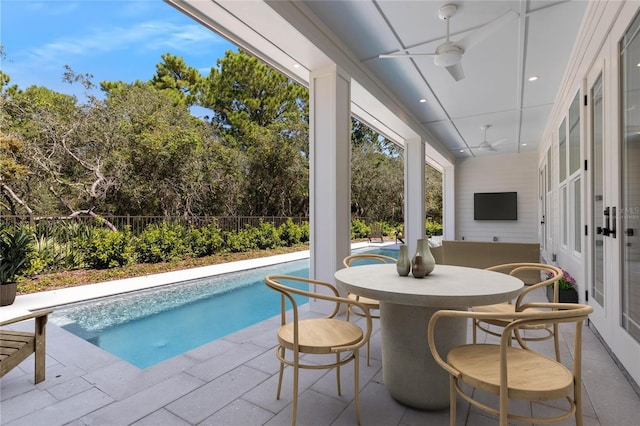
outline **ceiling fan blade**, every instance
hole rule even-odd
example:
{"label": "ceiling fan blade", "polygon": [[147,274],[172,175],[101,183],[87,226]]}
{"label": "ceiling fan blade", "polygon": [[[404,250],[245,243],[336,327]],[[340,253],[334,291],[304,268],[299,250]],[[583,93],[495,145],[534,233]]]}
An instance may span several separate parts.
{"label": "ceiling fan blade", "polygon": [[434,53],[417,53],[413,54],[409,53],[397,53],[395,54],[381,54],[377,57],[382,58],[405,58],[418,57],[429,56],[433,56],[436,54]]}
{"label": "ceiling fan blade", "polygon": [[503,138],[491,143],[491,147],[495,147],[501,144],[507,140],[507,138]]}
{"label": "ceiling fan blade", "polygon": [[482,41],[494,32],[504,25],[518,16],[517,12],[510,10],[502,15],[479,28],[469,33],[454,43],[466,51]]}
{"label": "ceiling fan blade", "polygon": [[459,63],[446,67],[446,69],[456,81],[459,81],[465,78],[464,70],[463,70],[461,62],[457,62]]}

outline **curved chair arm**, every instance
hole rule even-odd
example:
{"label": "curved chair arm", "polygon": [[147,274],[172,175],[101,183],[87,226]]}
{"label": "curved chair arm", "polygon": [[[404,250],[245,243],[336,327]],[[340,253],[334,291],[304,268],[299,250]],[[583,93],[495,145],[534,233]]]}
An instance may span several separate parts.
{"label": "curved chair arm", "polygon": [[509,270],[509,275],[518,277],[518,274],[524,271],[530,271],[549,272],[552,276],[542,281],[525,287],[515,300],[516,311],[522,311],[521,305],[524,297],[529,293],[541,287],[545,287],[552,284],[557,287],[557,284],[563,276],[563,270],[555,266],[541,263],[511,263],[507,264],[498,265],[486,268],[486,270],[499,272],[503,270]]}
{"label": "curved chair arm", "polygon": [[[281,317],[282,325],[286,324],[286,314],[285,297],[289,300],[293,309],[294,333],[294,337],[297,341],[298,329],[298,305],[291,293],[312,298],[334,302],[335,306],[332,312],[325,318],[334,318],[337,314],[339,310],[340,304],[351,305],[355,306],[362,310],[366,319],[366,329],[362,340],[353,345],[343,346],[333,348],[334,352],[349,350],[354,350],[364,345],[370,338],[372,331],[372,319],[369,311],[364,304],[357,301],[339,296],[337,289],[329,283],[313,279],[294,276],[282,275],[270,275],[265,277],[265,282],[267,286],[281,293],[282,297],[282,304]],[[320,285],[329,289],[333,295],[326,294],[307,291],[283,285],[277,280],[289,280],[301,282],[308,284]]]}
{"label": "curved chair arm", "polygon": [[361,253],[359,254],[354,254],[347,256],[343,259],[343,263],[345,267],[350,267],[352,262],[356,260],[372,260],[377,261],[381,263],[396,263],[397,259],[393,257],[379,254],[367,253]]}
{"label": "curved chair arm", "polygon": [[[592,306],[572,303],[559,303],[531,302],[521,306],[522,310],[518,315],[513,317],[513,321],[505,327],[505,331],[502,337],[505,341],[505,345],[508,340],[504,336],[520,327],[531,325],[543,325],[551,323],[562,323],[588,320],[588,316],[593,310]],[[520,346],[525,349],[529,349],[521,335],[517,331],[514,335]],[[529,313],[523,312],[528,309],[536,309],[535,313]],[[539,309],[547,309],[546,311]]]}
{"label": "curved chair arm", "polygon": [[[506,358],[506,348],[510,345],[511,333],[514,329],[527,325],[567,322],[573,322],[587,319],[593,308],[587,305],[566,303],[533,302],[522,305],[522,311],[518,312],[498,314],[499,313],[449,310],[439,310],[431,317],[428,327],[428,344],[435,361],[452,375],[459,378],[462,374],[446,362],[438,353],[435,342],[435,327],[438,320],[442,317],[469,318],[484,320],[491,319],[511,320],[510,324],[505,327],[505,331],[502,335],[500,345],[502,346],[501,355]],[[523,311],[530,308],[543,309],[552,309],[550,310]]]}

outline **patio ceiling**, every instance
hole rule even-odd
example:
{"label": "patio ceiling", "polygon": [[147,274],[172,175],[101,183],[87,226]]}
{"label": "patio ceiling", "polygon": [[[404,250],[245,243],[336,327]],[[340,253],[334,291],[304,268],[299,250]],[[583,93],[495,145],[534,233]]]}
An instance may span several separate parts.
{"label": "patio ceiling", "polygon": [[[498,154],[510,154],[537,150],[559,88],[588,2],[523,0],[505,1],[317,1],[267,1],[165,0],[169,3],[301,83],[307,85],[310,71],[335,63],[352,75],[352,113],[395,141],[418,135],[428,142],[427,155],[440,164],[455,163],[456,158]],[[455,4],[456,12],[449,20],[451,39],[455,42],[466,36],[475,43],[463,53],[461,61],[465,77],[457,82],[444,68],[435,65],[433,56],[386,59],[378,55],[397,53],[430,53],[445,41],[446,23],[439,18],[439,9],[446,4]],[[505,14],[504,22],[481,38],[474,32]],[[495,145],[494,150],[474,149],[484,141],[486,124],[486,141]]]}

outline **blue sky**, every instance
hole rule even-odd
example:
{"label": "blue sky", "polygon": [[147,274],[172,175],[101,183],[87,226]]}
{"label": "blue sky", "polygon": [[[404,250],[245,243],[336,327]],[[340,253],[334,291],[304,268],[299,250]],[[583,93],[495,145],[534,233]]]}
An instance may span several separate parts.
{"label": "blue sky", "polygon": [[187,65],[198,68],[203,75],[207,75],[211,67],[215,67],[217,59],[223,57],[226,50],[237,50],[235,46],[160,0],[115,0],[105,1],[91,0],[69,1],[49,0],[41,1],[19,0],[0,0],[0,42],[4,47],[6,56],[2,61],[2,71],[10,76],[12,84],[17,84],[22,90],[31,85],[44,86],[59,92],[81,96],[83,90],[80,85],[70,85],[62,81],[65,65],[69,65],[76,73],[93,74],[92,82],[97,85],[102,81],[124,81],[128,83],[138,80],[147,81],[155,74],[155,65],[161,61],[161,54],[168,53],[183,57]]}

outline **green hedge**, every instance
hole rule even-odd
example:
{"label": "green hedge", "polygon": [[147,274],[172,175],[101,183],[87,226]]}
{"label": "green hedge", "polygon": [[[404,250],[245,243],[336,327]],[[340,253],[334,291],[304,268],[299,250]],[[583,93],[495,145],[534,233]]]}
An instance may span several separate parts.
{"label": "green hedge", "polygon": [[136,256],[130,230],[127,226],[124,231],[120,232],[102,228],[95,228],[91,234],[89,239],[83,244],[85,260],[89,268],[99,269],[103,269],[124,266],[134,263],[136,259]]}
{"label": "green hedge", "polygon": [[[228,252],[244,252],[252,250],[269,249],[283,246],[288,247],[309,242],[310,231],[308,222],[298,225],[290,219],[277,227],[271,223],[262,221],[255,227],[248,226],[238,232],[221,231],[216,222],[202,228],[194,228],[168,222],[148,225],[139,236],[135,237],[127,226],[123,231],[111,231],[99,225],[70,226],[66,224],[60,227],[59,232],[51,234],[47,237],[37,236],[37,231],[32,232],[33,249],[29,253],[28,268],[22,273],[26,277],[41,273],[84,268],[104,269],[129,265],[136,262],[149,263],[163,262],[190,257],[201,257]],[[371,234],[371,224],[359,219],[353,219],[351,223],[351,239],[366,239]],[[402,224],[383,222],[376,222],[382,229],[385,236],[393,236],[402,231]],[[429,235],[437,235],[442,233],[442,225],[434,222],[426,221],[426,230]]]}

